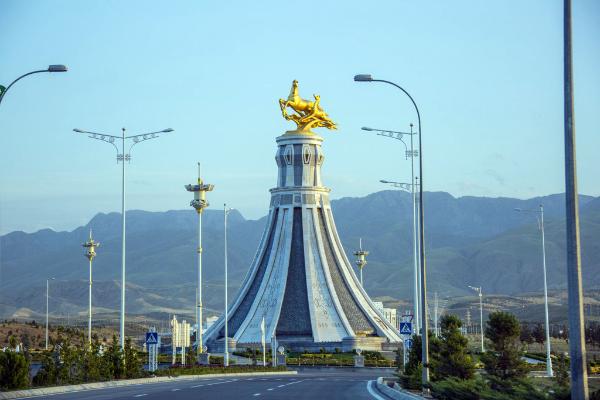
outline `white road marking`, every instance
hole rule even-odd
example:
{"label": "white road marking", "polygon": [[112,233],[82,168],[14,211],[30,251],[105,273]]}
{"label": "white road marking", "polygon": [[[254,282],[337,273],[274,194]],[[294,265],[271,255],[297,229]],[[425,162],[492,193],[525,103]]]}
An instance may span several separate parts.
{"label": "white road marking", "polygon": [[280,385],[277,387],[283,387],[286,385],[284,384]]}
{"label": "white road marking", "polygon": [[147,394],[140,394],[133,396],[137,398],[138,397],[148,396],[147,395]]}
{"label": "white road marking", "polygon": [[192,388],[196,388],[204,386],[204,384],[199,384],[201,385],[196,385],[190,387]]}
{"label": "white road marking", "polygon": [[267,391],[271,391],[275,389],[276,388],[268,388]]}
{"label": "white road marking", "polygon": [[257,397],[255,396],[259,396],[262,394],[260,393],[256,393],[252,395],[254,396]]}
{"label": "white road marking", "polygon": [[374,382],[373,380],[369,381],[368,381],[366,386],[369,393],[372,396],[376,399],[379,400],[385,400],[385,399],[377,394],[372,387]]}
{"label": "white road marking", "polygon": [[174,391],[178,391],[181,389],[177,388],[173,388],[175,389],[170,390],[174,392]]}

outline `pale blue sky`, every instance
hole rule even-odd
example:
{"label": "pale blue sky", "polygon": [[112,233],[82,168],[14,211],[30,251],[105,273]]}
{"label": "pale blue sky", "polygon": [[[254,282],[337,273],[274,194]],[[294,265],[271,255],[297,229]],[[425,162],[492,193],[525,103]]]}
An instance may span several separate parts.
{"label": "pale blue sky", "polygon": [[[12,88],[0,108],[0,234],[15,230],[31,231],[46,227],[64,231],[85,223],[97,212],[120,211],[120,173],[111,146],[71,133],[74,127],[117,134],[123,125],[133,134],[171,127],[177,132],[137,146],[128,173],[128,209],[162,210],[186,208],[191,198],[182,186],[195,180],[196,160],[203,162],[204,178],[217,186],[209,198],[215,209],[226,201],[252,219],[267,213],[269,190],[276,182],[275,137],[293,126],[281,118],[276,99],[287,96],[292,79],[299,79],[302,97],[320,93],[323,107],[339,125],[339,132],[324,131],[326,158],[324,174],[326,184],[333,189],[332,197],[360,196],[382,189],[379,179],[409,180],[410,170],[400,143],[360,132],[361,125],[402,130],[417,119],[410,103],[397,89],[380,84],[357,84],[351,79],[355,73],[370,73],[379,78],[393,80],[405,87],[420,105],[423,121],[426,190],[444,190],[456,195],[532,197],[563,191],[562,0],[332,2],[66,1],[0,0],[0,83],[7,84],[23,72],[62,62],[71,68],[67,74],[40,74],[24,79]],[[574,2],[575,101],[580,193],[600,196],[600,132],[600,1],[580,0]]]}

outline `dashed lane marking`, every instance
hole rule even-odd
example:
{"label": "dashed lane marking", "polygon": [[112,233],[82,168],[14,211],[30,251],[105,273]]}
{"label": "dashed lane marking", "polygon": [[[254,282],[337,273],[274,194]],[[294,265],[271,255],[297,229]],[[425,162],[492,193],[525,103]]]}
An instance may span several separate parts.
{"label": "dashed lane marking", "polygon": [[174,392],[174,391],[178,391],[181,389],[177,388],[172,389],[170,390]]}
{"label": "dashed lane marking", "polygon": [[145,394],[138,394],[133,397],[139,398],[138,397],[148,396],[147,395],[147,394],[143,393]]}
{"label": "dashed lane marking", "polygon": [[255,397],[259,396],[262,394],[260,393],[256,393],[252,395]]}

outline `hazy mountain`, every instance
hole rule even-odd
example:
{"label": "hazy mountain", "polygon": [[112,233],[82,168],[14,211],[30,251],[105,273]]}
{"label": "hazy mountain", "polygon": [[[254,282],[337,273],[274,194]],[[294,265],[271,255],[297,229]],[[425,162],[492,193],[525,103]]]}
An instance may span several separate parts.
{"label": "hazy mountain", "polygon": [[[507,198],[455,197],[443,192],[425,193],[426,242],[429,288],[446,297],[468,293],[467,285],[481,285],[486,293],[509,294],[541,290],[541,244],[535,214],[517,213],[514,208],[533,209],[543,202],[546,213],[546,234],[549,287],[562,288],[566,286],[564,250],[564,195],[556,195],[525,200]],[[88,265],[81,246],[92,227],[95,239],[102,243],[94,263],[94,304],[100,312],[118,309],[120,300],[120,213],[97,214],[87,225],[70,232],[55,232],[47,229],[33,233],[13,232],[0,237],[0,315],[10,315],[17,311],[23,315],[45,311],[45,279],[55,277],[51,284],[51,307],[57,313],[77,313],[86,311]],[[193,210],[160,212],[130,211],[127,215],[127,311],[133,313],[168,312],[192,309],[195,296],[197,219]],[[332,202],[337,227],[349,257],[363,237],[363,246],[370,251],[369,264],[365,269],[365,285],[371,295],[410,298],[412,291],[412,200],[410,194],[398,191],[383,191],[361,198],[344,198]],[[222,309],[223,261],[223,212],[209,209],[204,214],[203,234],[205,295],[204,300],[207,311]],[[230,293],[235,293],[252,260],[266,220],[247,220],[235,210],[230,216],[229,245]],[[580,196],[584,286],[597,288],[600,284],[600,198]]]}

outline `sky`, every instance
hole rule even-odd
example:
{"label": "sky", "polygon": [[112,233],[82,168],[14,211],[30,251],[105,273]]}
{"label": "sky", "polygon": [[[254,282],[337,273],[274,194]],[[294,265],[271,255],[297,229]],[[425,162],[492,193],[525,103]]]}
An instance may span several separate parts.
{"label": "sky", "polygon": [[[361,131],[362,126],[405,131],[417,118],[409,99],[394,87],[379,83],[355,83],[352,76],[361,72],[398,83],[412,94],[421,111],[425,191],[446,191],[455,196],[477,196],[526,198],[564,192],[562,0],[419,1],[261,2],[0,0],[0,83],[6,86],[19,75],[54,64],[68,65],[68,73],[38,74],[22,79],[8,93],[0,106],[0,234],[18,230],[30,232],[45,228],[72,230],[100,212],[120,211],[121,174],[112,146],[71,131],[76,128],[119,135],[123,126],[131,135],[170,128],[175,131],[135,146],[127,172],[127,208],[157,211],[187,208],[191,198],[182,185],[196,181],[196,163],[201,161],[204,180],[216,186],[209,196],[212,208],[221,208],[224,201],[251,219],[267,214],[270,188],[276,186],[275,138],[294,126],[281,117],[277,99],[288,96],[292,80],[298,79],[302,98],[320,94],[322,107],[339,126],[339,131],[317,130],[325,139],[324,179],[334,198],[363,196],[386,188],[378,180],[410,181],[410,162],[405,159],[402,143]],[[600,2],[593,0],[573,1],[575,106],[579,187],[581,194],[599,196],[600,42]]]}

